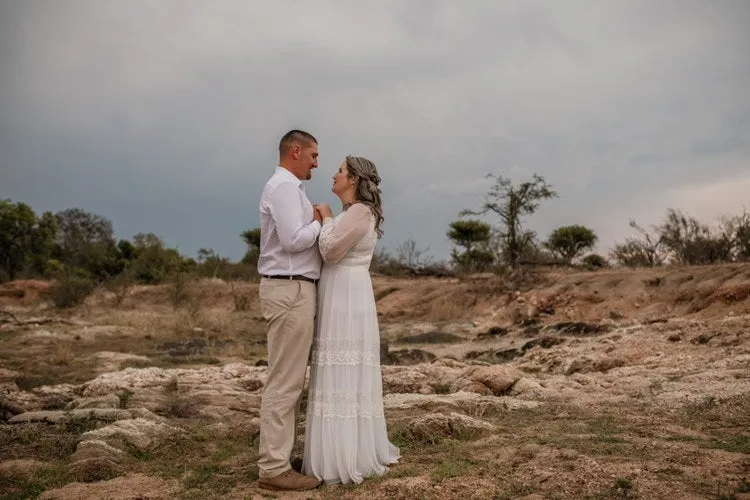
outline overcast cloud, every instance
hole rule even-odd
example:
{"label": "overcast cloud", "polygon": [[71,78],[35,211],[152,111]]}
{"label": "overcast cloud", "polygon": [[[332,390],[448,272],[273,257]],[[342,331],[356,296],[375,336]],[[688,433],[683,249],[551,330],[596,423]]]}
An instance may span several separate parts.
{"label": "overcast cloud", "polygon": [[312,132],[320,140],[320,165],[307,189],[312,199],[339,206],[330,190],[332,174],[345,154],[364,155],[376,162],[383,179],[386,233],[380,245],[392,251],[410,235],[438,259],[448,256],[447,226],[462,208],[477,208],[489,186],[484,174],[492,172],[521,182],[537,172],[553,184],[561,197],[545,204],[527,224],[544,236],[561,224],[585,224],[598,231],[602,253],[629,234],[628,219],[634,216],[643,226],[658,222],[668,207],[679,208],[706,221],[750,207],[750,11],[748,1],[480,1],[399,0],[374,2],[328,1],[146,1],[0,0],[0,197],[28,203],[38,211],[80,207],[112,219],[118,237],[131,238],[137,232],[155,232],[190,256],[203,246],[236,259],[244,253],[239,231],[258,226],[258,196],[277,159],[277,139],[291,127]]}

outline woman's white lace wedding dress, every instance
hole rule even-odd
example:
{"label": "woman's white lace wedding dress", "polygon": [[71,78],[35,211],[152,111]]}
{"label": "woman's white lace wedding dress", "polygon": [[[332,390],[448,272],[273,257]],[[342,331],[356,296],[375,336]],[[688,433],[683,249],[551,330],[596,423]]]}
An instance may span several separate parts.
{"label": "woman's white lace wedding dress", "polygon": [[374,217],[365,205],[355,204],[335,218],[325,220],[318,240],[324,263],[319,283],[317,329],[312,351],[303,464],[303,471],[328,483],[359,483],[366,477],[385,474],[388,465],[399,461],[399,449],[389,442],[383,410],[379,327],[369,267],[377,240]]}

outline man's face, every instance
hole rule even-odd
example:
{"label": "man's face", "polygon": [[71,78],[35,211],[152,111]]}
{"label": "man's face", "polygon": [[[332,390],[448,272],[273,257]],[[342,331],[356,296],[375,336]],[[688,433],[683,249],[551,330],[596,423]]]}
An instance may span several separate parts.
{"label": "man's face", "polygon": [[318,166],[318,146],[315,142],[308,146],[296,145],[294,147],[295,149],[294,154],[297,165],[297,176],[302,180],[310,180],[312,176],[312,169],[317,168]]}

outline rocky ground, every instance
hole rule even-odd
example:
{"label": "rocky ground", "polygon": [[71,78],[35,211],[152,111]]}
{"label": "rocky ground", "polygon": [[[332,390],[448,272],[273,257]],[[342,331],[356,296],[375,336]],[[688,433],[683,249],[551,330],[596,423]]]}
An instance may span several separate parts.
{"label": "rocky ground", "polygon": [[750,499],[750,265],[715,268],[524,275],[505,279],[480,275],[464,280],[374,278],[381,320],[384,397],[390,436],[404,456],[386,475],[355,486],[327,486],[313,492],[279,495],[257,489],[258,408],[265,379],[263,324],[258,314],[257,285],[210,281],[192,284],[186,300],[175,301],[170,287],[135,287],[123,293],[100,291],[81,308],[63,313],[51,309],[44,299],[44,282],[16,282],[0,287],[0,353],[0,498],[152,498],[347,498],[394,499],[430,498],[551,499]]}

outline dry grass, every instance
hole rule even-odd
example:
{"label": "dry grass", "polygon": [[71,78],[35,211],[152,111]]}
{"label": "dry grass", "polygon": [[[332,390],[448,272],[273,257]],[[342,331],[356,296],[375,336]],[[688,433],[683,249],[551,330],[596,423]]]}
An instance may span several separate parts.
{"label": "dry grass", "polygon": [[[554,398],[535,408],[510,410],[494,406],[478,406],[470,415],[493,424],[496,430],[488,435],[416,436],[406,431],[409,420],[424,415],[426,410],[388,411],[391,440],[400,447],[404,458],[383,477],[370,479],[360,485],[322,488],[299,498],[404,498],[478,498],[510,499],[536,492],[547,498],[730,498],[749,489],[750,451],[750,405],[746,397],[709,398],[690,405],[661,406],[645,397],[632,397],[625,402],[602,405]],[[3,325],[0,348],[3,366],[23,374],[14,381],[23,389],[64,382],[77,383],[89,380],[103,369],[94,355],[104,350],[148,356],[149,361],[125,362],[122,366],[192,366],[239,361],[252,364],[265,356],[265,328],[259,312],[256,283],[231,285],[216,279],[187,284],[186,302],[174,301],[177,291],[168,287],[130,287],[121,302],[102,289],[69,315],[74,324],[52,324],[41,327]],[[526,289],[526,285],[492,278],[408,280],[376,279],[376,293],[383,323],[414,319],[433,322],[481,318],[492,312],[498,325],[516,310],[522,317],[530,301],[551,312],[544,317],[549,323],[571,318],[599,321],[615,309],[627,317],[649,317],[666,306],[673,316],[698,307],[692,319],[750,311],[748,278],[750,266],[707,269],[548,274],[544,288]],[[243,498],[266,494],[257,489],[257,437],[241,428],[218,434],[197,419],[197,404],[182,394],[176,381],[166,386],[170,401],[162,415],[186,429],[184,437],[163,442],[143,452],[131,451],[130,471],[177,480],[185,498]],[[0,472],[0,490],[15,498],[32,497],[73,480],[67,463],[81,433],[97,423],[86,423],[80,426],[0,425],[0,460],[33,459],[44,463],[37,474],[23,477]],[[681,333],[681,344],[659,345],[659,349],[685,345],[692,349],[736,349],[730,336],[714,328]],[[586,380],[602,381],[604,370],[616,375],[619,366],[632,367],[630,357],[607,351]],[[43,304],[1,297],[20,318],[51,311]],[[737,360],[726,372],[730,384],[747,381],[747,367]],[[702,370],[701,366],[654,383],[646,391],[659,392],[663,387]],[[120,406],[129,409],[133,393],[119,392]],[[439,393],[449,392],[449,386],[436,382],[432,389]],[[672,332],[654,329],[654,342]],[[582,394],[593,388],[583,384]]]}

